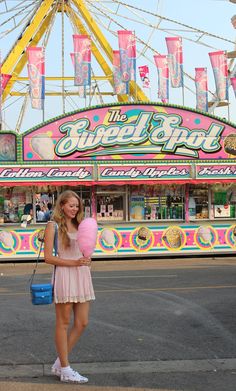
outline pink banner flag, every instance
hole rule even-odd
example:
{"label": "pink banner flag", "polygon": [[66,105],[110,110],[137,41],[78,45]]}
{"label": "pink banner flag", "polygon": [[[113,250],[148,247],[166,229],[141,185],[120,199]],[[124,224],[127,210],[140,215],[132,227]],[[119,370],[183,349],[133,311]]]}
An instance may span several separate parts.
{"label": "pink banner flag", "polygon": [[28,47],[26,51],[28,59],[28,73],[30,89],[31,104],[33,108],[38,109],[43,109],[44,105],[45,93],[45,64],[44,47]]}
{"label": "pink banner flag", "polygon": [[158,73],[158,96],[162,101],[164,103],[168,102],[169,98],[169,72],[167,55],[154,55],[154,58]]}
{"label": "pink banner flag", "polygon": [[90,36],[86,35],[73,35],[74,49],[74,65],[75,75],[74,84],[77,86],[91,86],[91,40]]}
{"label": "pink banner flag", "polygon": [[165,37],[166,41],[168,53],[168,62],[170,74],[171,84],[173,88],[183,87],[183,59],[182,42],[182,38],[180,37]]}
{"label": "pink banner flag", "polygon": [[132,31],[120,30],[122,31],[118,31],[118,37],[120,56],[120,61],[121,73],[123,82],[127,83],[131,80],[136,80],[136,41],[135,36]]}
{"label": "pink banner flag", "polygon": [[199,110],[207,112],[208,110],[208,92],[207,73],[207,68],[195,68],[195,76],[196,96],[196,108]]}
{"label": "pink banner flag", "polygon": [[[86,87],[84,86],[78,86],[78,94],[80,98],[85,98],[86,96]],[[70,53],[71,58],[74,70],[75,72],[75,53]]]}
{"label": "pink banner flag", "polygon": [[149,67],[146,65],[142,66],[140,66],[138,67],[141,80],[142,80],[142,84],[143,88],[150,88],[149,70]]}
{"label": "pink banner flag", "polygon": [[211,63],[213,70],[215,80],[217,97],[220,101],[224,100],[228,100],[228,72],[227,61],[226,52],[224,51],[216,51],[218,52],[213,52],[209,53]]}
{"label": "pink banner flag", "polygon": [[113,53],[113,72],[114,88],[114,92],[118,95],[127,93],[126,88],[126,83],[123,82],[122,79],[121,71],[120,66],[120,54],[119,50],[114,50]]}
{"label": "pink banner flag", "polygon": [[1,93],[3,93],[3,92],[12,76],[13,75],[5,74],[1,74]]}
{"label": "pink banner flag", "polygon": [[236,98],[236,77],[232,77],[234,78],[230,78],[230,80],[232,87],[234,91],[235,96]]}

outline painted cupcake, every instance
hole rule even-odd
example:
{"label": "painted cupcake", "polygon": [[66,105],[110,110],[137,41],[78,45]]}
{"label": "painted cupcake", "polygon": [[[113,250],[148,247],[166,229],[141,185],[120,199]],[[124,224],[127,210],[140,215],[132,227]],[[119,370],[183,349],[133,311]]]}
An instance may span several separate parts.
{"label": "painted cupcake", "polygon": [[42,229],[38,231],[37,238],[39,242],[44,242],[44,236],[45,232],[44,229]]}
{"label": "painted cupcake", "polygon": [[182,242],[182,237],[181,232],[178,228],[174,227],[170,227],[165,233],[163,237],[164,241],[165,240],[169,247],[174,248],[178,248],[181,246]]}
{"label": "painted cupcake", "polygon": [[232,231],[232,238],[235,246],[236,242],[236,226],[233,226]]}
{"label": "painted cupcake", "polygon": [[233,230],[233,235],[236,239],[236,226],[234,226],[232,232]]}

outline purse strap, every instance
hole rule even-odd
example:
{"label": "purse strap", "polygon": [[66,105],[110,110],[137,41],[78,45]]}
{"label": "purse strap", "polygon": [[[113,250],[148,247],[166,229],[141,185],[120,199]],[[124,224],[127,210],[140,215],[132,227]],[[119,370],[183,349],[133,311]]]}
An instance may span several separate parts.
{"label": "purse strap", "polygon": [[[30,287],[33,283],[33,282],[36,272],[38,266],[39,260],[44,242],[44,235],[43,238],[40,239],[40,245],[34,269],[31,276],[29,280],[30,282]],[[57,256],[58,252],[58,226],[56,222],[52,222],[54,223],[54,242],[53,246],[54,250],[54,255]],[[54,286],[55,279],[55,275],[56,267],[54,264],[53,280],[53,284]]]}

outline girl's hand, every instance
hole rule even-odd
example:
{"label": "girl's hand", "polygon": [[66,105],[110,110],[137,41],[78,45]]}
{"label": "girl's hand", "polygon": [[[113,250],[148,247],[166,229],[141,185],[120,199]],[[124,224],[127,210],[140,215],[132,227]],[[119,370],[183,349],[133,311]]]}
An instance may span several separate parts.
{"label": "girl's hand", "polygon": [[79,266],[91,266],[91,258],[90,258],[83,257],[79,259]]}

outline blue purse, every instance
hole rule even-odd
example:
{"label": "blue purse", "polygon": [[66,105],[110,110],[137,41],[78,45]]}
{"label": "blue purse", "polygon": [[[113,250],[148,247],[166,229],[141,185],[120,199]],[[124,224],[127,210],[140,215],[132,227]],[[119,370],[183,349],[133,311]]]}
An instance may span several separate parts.
{"label": "blue purse", "polygon": [[[30,282],[30,286],[31,300],[33,305],[41,305],[52,304],[53,302],[53,296],[55,277],[56,270],[56,266],[54,266],[53,279],[53,283],[51,283],[33,284],[33,282],[37,268],[44,241],[44,236],[40,235],[39,234],[38,239],[40,242],[40,246],[34,270],[31,277]],[[58,227],[56,223],[54,225],[55,229],[54,242],[54,252],[56,256],[57,254],[58,240]]]}
{"label": "blue purse", "polygon": [[46,284],[32,284],[30,288],[31,294],[32,305],[39,305],[52,304],[53,302],[53,285],[50,283]]}

